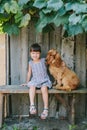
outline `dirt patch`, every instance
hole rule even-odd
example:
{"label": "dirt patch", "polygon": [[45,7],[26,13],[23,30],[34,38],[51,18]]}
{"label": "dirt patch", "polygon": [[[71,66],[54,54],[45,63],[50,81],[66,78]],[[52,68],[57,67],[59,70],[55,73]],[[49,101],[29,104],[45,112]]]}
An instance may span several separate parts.
{"label": "dirt patch", "polygon": [[22,119],[18,118],[6,118],[4,122],[3,128],[0,130],[35,130],[33,129],[38,130],[68,130],[69,123],[65,120],[60,120],[52,118],[44,120],[42,120],[38,117],[34,117],[36,118],[20,118]]}
{"label": "dirt patch", "polygon": [[6,118],[4,121],[3,129],[2,127],[0,130],[87,130],[87,119],[86,119],[78,124],[76,125],[70,125],[68,121],[66,120],[62,120],[53,118],[45,119],[47,120],[42,120],[38,117],[29,118],[31,117],[27,118]]}

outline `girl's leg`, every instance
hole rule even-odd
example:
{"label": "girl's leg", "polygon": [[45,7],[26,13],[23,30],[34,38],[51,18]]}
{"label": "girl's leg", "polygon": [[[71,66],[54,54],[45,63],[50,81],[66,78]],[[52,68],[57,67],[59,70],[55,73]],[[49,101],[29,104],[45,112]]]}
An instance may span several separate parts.
{"label": "girl's leg", "polygon": [[43,99],[44,107],[44,108],[48,109],[48,88],[46,87],[41,87],[42,99]]}
{"label": "girl's leg", "polygon": [[34,102],[35,98],[36,88],[33,86],[29,88],[29,93],[30,105],[34,105]]}
{"label": "girl's leg", "polygon": [[36,109],[34,103],[36,91],[36,88],[33,86],[29,88],[29,93],[30,105],[30,111],[29,109],[30,113],[31,114],[36,114]]}
{"label": "girl's leg", "polygon": [[42,97],[44,105],[44,109],[42,113],[41,114],[41,119],[46,119],[48,115],[48,88],[46,87],[41,87]]}

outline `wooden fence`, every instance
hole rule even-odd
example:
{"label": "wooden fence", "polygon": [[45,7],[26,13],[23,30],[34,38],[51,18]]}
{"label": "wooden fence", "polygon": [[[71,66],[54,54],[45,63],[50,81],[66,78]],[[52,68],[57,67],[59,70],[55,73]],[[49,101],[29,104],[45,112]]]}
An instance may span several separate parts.
{"label": "wooden fence", "polygon": [[[42,56],[44,56],[45,57],[48,50],[52,48],[54,48],[58,50],[61,55],[63,59],[70,68],[75,71],[80,79],[80,81],[84,88],[85,86],[86,88],[86,81],[87,77],[86,73],[87,69],[86,65],[87,59],[87,45],[86,41],[87,37],[86,34],[79,34],[78,36],[65,38],[62,36],[63,32],[61,28],[55,28],[55,31],[50,32],[45,34],[41,33],[37,34],[35,31],[35,29],[32,23],[30,24],[28,28],[23,28],[20,33],[19,36],[12,36],[9,38],[7,38],[7,42],[6,46],[7,50],[7,84],[13,84],[11,85],[17,84],[21,84],[25,82],[27,73],[29,56],[29,48],[32,43],[37,42],[41,45],[42,49]],[[29,105],[29,99],[28,95],[22,94],[16,96],[15,95],[11,95],[8,97],[7,98],[9,102],[9,104],[7,114],[18,115],[28,115]],[[50,109],[49,116],[52,117],[53,117],[57,115],[57,113],[60,113],[60,115],[65,115],[66,113],[66,111],[64,107],[56,100],[54,95],[52,96],[53,95],[49,96],[49,111]],[[86,116],[87,111],[86,104],[86,95],[80,96],[78,94],[76,102],[76,117],[78,118]],[[40,114],[43,108],[43,105],[41,95],[37,95],[36,98],[36,103],[38,110],[39,114]],[[62,95],[65,99],[70,101],[70,96],[66,96]]]}

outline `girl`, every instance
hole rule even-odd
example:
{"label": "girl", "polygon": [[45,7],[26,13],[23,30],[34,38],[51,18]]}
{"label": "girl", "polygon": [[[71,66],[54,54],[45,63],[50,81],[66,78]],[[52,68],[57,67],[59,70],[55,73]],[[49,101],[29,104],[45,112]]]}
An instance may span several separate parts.
{"label": "girl", "polygon": [[35,43],[36,44],[31,45],[30,49],[30,53],[31,59],[29,62],[29,64],[27,76],[27,85],[29,88],[29,92],[30,104],[30,108],[29,110],[30,114],[36,114],[37,112],[34,102],[36,88],[40,88],[41,90],[42,96],[44,107],[43,112],[41,114],[41,119],[46,119],[48,115],[48,88],[51,88],[52,85],[48,75],[47,72],[46,66],[45,63],[45,58],[40,58],[41,52],[41,46],[40,48],[39,44]]}

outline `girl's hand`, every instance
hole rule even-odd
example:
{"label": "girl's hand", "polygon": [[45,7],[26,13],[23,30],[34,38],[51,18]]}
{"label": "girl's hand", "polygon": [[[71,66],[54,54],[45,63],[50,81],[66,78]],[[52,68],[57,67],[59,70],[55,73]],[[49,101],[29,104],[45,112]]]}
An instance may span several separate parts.
{"label": "girl's hand", "polygon": [[20,86],[27,86],[27,83],[23,83],[25,84],[21,84]]}

